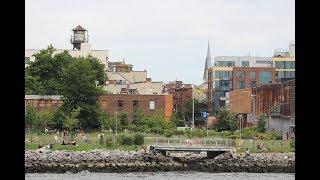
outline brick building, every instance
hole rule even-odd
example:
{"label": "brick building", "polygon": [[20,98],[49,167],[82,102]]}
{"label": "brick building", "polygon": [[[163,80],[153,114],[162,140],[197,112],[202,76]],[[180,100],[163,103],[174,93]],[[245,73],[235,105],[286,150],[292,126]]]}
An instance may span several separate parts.
{"label": "brick building", "polygon": [[113,114],[116,112],[120,113],[122,111],[127,113],[129,122],[132,122],[134,108],[139,108],[143,114],[149,116],[158,113],[162,114],[167,120],[172,116],[173,102],[173,95],[158,95],[126,94],[105,94],[100,96],[98,101],[102,110],[106,111],[108,113]]}
{"label": "brick building", "polygon": [[173,109],[175,113],[177,110],[181,110],[186,102],[191,99],[192,99],[192,85],[190,84],[183,84],[183,82],[181,81],[177,81],[173,82],[169,82],[169,83],[164,85],[162,93],[172,94],[173,96]]}
{"label": "brick building", "polygon": [[63,103],[62,98],[62,96],[54,95],[42,95],[44,96],[38,95],[25,95],[25,107],[32,107],[37,108],[35,109],[39,111],[46,110],[50,110],[50,111],[58,109]]}

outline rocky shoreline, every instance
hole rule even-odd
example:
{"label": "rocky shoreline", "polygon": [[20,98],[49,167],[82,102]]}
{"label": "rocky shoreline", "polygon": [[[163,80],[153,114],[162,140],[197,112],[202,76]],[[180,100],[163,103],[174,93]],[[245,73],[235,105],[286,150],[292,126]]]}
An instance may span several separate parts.
{"label": "rocky shoreline", "polygon": [[25,173],[54,173],[77,172],[85,171],[94,172],[112,172],[116,173],[133,172],[144,172],[167,171],[190,171],[213,172],[240,172],[269,173],[295,173],[295,156],[293,153],[287,154],[283,153],[271,154],[252,154],[249,156],[227,153],[218,156],[213,159],[208,159],[202,154],[192,154],[188,153],[172,154],[168,156],[164,156],[160,154],[154,154],[143,151],[130,152],[117,150],[112,151],[104,150],[94,150],[86,152],[84,151],[79,152],[57,151],[43,150],[45,151],[33,150],[25,150]]}

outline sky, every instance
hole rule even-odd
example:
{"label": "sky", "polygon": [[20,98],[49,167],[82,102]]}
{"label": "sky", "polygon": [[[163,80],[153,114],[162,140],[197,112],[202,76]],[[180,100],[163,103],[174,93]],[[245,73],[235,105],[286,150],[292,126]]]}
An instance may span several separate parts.
{"label": "sky", "polygon": [[161,81],[165,82],[180,80],[186,83],[201,84],[202,80],[208,42],[210,42],[211,56],[245,56],[249,54],[253,56],[272,56],[274,50],[279,48],[288,49],[289,43],[295,40],[295,0],[167,0],[54,0],[26,0],[25,15],[25,48],[36,49],[44,49],[50,44],[59,49],[73,49],[70,43],[71,29],[79,25],[87,29],[92,49],[109,50],[109,61],[118,61],[124,59],[126,63],[133,64],[135,70],[146,70],[153,81]]}

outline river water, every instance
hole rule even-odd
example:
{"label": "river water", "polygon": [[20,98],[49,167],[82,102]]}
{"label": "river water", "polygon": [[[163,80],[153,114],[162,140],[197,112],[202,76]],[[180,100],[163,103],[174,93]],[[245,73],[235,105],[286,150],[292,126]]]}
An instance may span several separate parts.
{"label": "river water", "polygon": [[44,180],[42,179],[49,180],[104,180],[108,179],[117,180],[136,180],[140,179],[149,180],[193,180],[199,179],[230,180],[234,180],[232,179],[243,180],[294,180],[295,178],[295,174],[273,173],[214,173],[192,172],[170,172],[142,173],[138,172],[130,173],[120,173],[122,174],[114,173],[97,173],[82,172],[78,173],[70,173],[60,174],[40,173],[42,174],[34,173],[28,173],[24,176],[26,180]]}

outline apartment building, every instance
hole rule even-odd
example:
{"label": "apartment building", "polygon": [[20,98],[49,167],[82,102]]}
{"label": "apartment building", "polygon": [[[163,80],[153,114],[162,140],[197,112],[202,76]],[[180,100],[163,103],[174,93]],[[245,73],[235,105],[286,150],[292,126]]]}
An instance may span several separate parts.
{"label": "apartment building", "polygon": [[272,58],[272,63],[276,70],[276,81],[279,82],[285,81],[287,80],[294,79],[295,77],[295,44],[293,41],[289,46],[289,50],[279,49],[275,50],[274,55]]}

